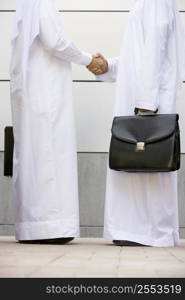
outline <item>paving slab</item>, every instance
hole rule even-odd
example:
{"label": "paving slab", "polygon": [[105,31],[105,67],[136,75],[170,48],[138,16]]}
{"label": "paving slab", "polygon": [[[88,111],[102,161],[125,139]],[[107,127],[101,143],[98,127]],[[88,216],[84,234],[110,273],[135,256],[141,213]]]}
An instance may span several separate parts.
{"label": "paving slab", "polygon": [[144,278],[148,277],[155,278],[174,278],[178,277],[185,278],[185,240],[181,240],[180,245],[174,248],[133,247],[119,247],[112,244],[112,242],[101,238],[79,238],[66,245],[42,245],[20,244],[15,241],[14,237],[9,236],[5,237],[0,237],[0,278],[20,278],[24,277],[31,278],[52,278],[56,277],[61,278],[79,278],[83,277],[88,278],[106,278],[110,277],[125,278]]}

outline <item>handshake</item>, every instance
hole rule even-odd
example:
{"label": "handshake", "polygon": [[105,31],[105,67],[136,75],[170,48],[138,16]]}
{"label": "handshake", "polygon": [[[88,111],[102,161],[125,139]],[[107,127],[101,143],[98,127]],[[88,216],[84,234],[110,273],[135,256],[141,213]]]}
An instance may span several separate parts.
{"label": "handshake", "polygon": [[94,74],[95,75],[101,75],[107,72],[108,72],[108,63],[106,59],[100,54],[99,53],[95,55],[94,55],[92,60],[90,64],[90,65],[87,66],[88,70]]}

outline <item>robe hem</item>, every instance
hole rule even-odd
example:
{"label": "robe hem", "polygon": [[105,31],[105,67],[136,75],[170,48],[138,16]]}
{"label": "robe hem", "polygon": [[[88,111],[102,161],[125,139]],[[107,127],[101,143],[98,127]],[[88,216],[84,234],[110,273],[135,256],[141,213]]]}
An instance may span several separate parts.
{"label": "robe hem", "polygon": [[166,237],[157,239],[152,239],[151,237],[142,235],[136,235],[132,233],[110,229],[104,229],[104,233],[103,236],[105,239],[116,240],[125,240],[134,242],[149,246],[158,247],[171,247],[178,246],[179,244],[179,232],[177,231],[173,231],[171,235],[167,235]]}
{"label": "robe hem", "polygon": [[78,220],[70,219],[64,219],[62,220],[53,221],[37,222],[28,222],[16,223],[15,226],[15,236],[16,240],[31,240],[50,239],[56,238],[75,237],[80,237],[79,222]]}

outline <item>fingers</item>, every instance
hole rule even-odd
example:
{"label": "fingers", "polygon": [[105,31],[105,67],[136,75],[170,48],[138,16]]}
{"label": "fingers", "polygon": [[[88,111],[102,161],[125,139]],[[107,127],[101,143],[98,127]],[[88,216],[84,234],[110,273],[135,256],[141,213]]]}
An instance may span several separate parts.
{"label": "fingers", "polygon": [[93,56],[96,58],[99,58],[100,56],[100,54],[98,52],[97,54]]}
{"label": "fingers", "polygon": [[95,57],[99,58],[103,58],[101,59],[105,60],[105,58],[101,53],[97,53],[95,56]]}
{"label": "fingers", "polygon": [[95,75],[101,75],[106,72],[102,71],[102,69],[91,69],[93,70],[89,70]]}
{"label": "fingers", "polygon": [[137,111],[138,109],[137,114],[138,115],[142,115],[140,116],[145,115],[150,115],[153,114],[151,115],[155,114],[155,112],[150,110],[144,109],[139,109],[138,107]]}
{"label": "fingers", "polygon": [[92,72],[96,75],[101,75],[107,72],[105,71],[103,71],[100,69],[95,72],[96,73]]}

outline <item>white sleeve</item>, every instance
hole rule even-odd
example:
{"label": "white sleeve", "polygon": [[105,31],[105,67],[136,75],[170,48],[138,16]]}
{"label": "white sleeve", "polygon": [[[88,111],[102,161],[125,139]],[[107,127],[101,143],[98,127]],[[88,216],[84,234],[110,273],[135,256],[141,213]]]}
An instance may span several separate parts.
{"label": "white sleeve", "polygon": [[[157,111],[159,104],[160,78],[162,70],[164,59],[166,52],[166,47],[168,39],[170,28],[169,23],[164,13],[164,19],[162,18],[163,12],[167,9],[162,5],[166,2],[162,0],[153,1],[149,0],[145,0],[146,6],[145,12],[148,16],[143,18],[144,40],[143,54],[140,60],[140,65],[135,67],[139,68],[137,71],[140,75],[136,83],[136,96],[135,107],[148,110]],[[160,20],[157,18],[160,14]]]}
{"label": "white sleeve", "polygon": [[96,78],[98,80],[106,82],[115,82],[117,79],[118,68],[119,62],[119,57],[115,57],[117,58],[109,58],[108,61],[108,72],[105,73],[101,75],[97,75]]}
{"label": "white sleeve", "polygon": [[59,58],[59,59],[78,64],[85,65],[89,65],[92,60],[92,55],[82,51],[78,48],[77,48],[73,42],[65,38],[65,35],[63,31],[63,28],[58,19],[58,14],[51,7],[47,8],[45,4],[47,2],[41,2],[40,25],[40,39],[45,49],[49,52],[54,56]]}

